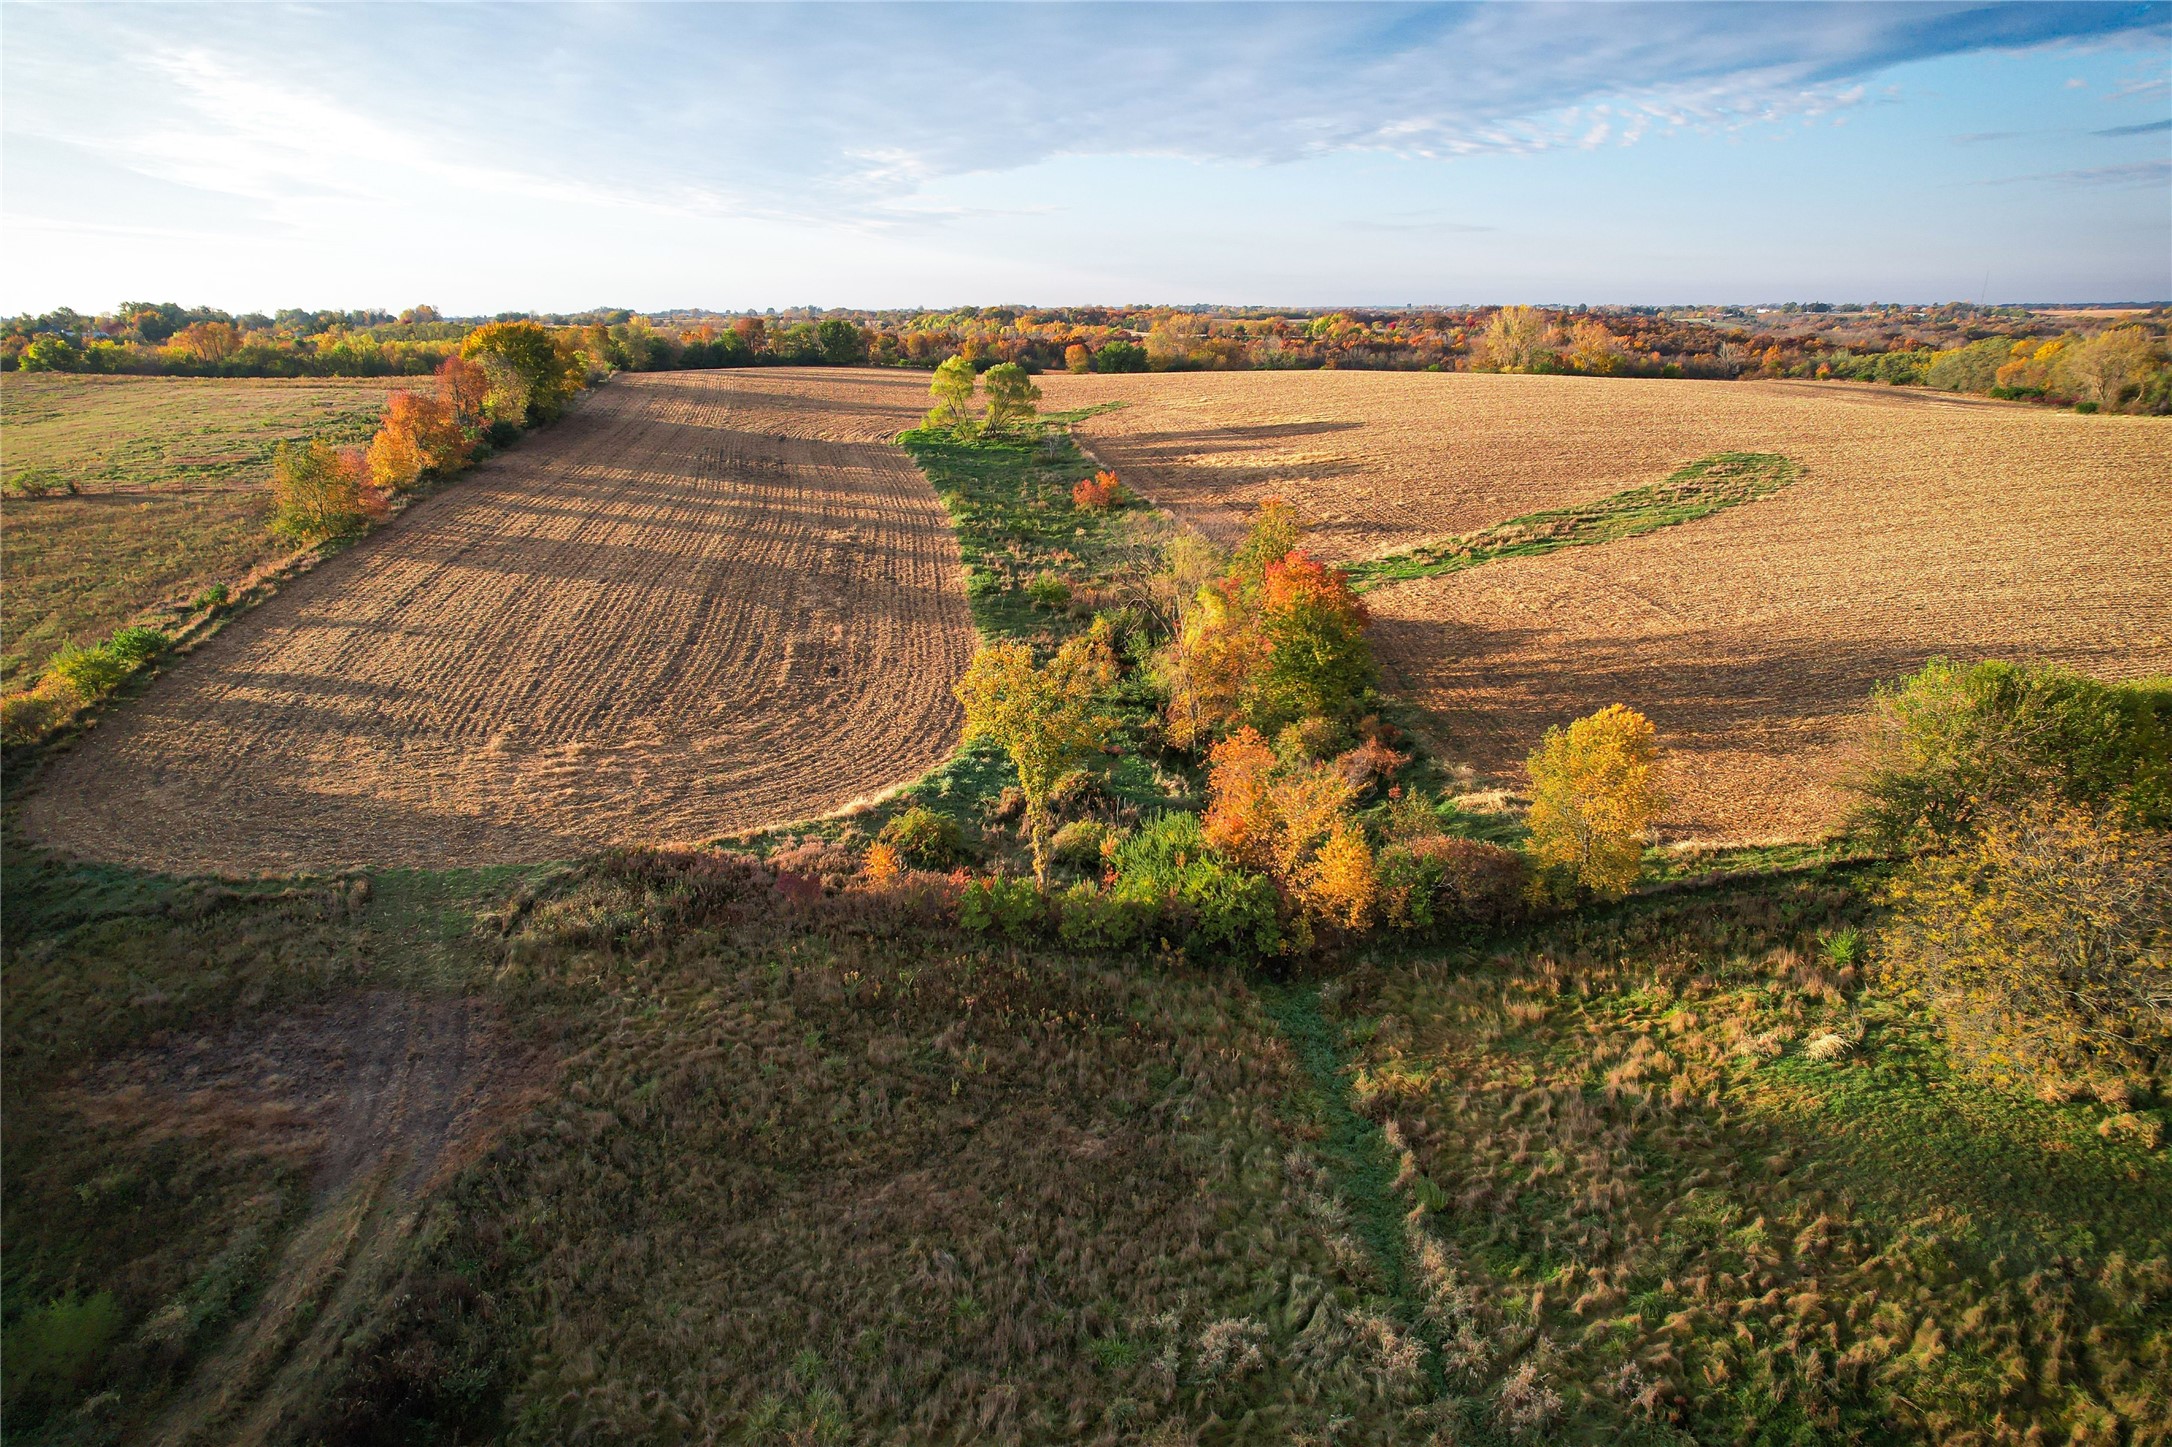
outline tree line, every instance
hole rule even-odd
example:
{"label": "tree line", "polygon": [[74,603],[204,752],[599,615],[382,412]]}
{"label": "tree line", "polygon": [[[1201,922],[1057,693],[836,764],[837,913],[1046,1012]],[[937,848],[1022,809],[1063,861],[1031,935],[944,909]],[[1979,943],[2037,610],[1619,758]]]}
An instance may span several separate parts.
{"label": "tree line", "polygon": [[213,376],[426,376],[477,326],[528,320],[569,338],[593,370],[653,371],[777,365],[934,367],[961,357],[978,372],[1009,363],[1030,373],[1293,369],[1467,370],[1619,377],[1855,380],[2042,401],[2089,410],[2172,411],[2172,308],[2081,314],[2013,308],[1784,307],[1763,309],[1495,307],[1294,313],[1245,309],[984,307],[935,312],[658,313],[646,316],[620,310],[450,320],[428,305],[394,313],[285,311],[237,316],[174,305],[130,303],[99,317],[64,310],[0,324],[0,370]]}

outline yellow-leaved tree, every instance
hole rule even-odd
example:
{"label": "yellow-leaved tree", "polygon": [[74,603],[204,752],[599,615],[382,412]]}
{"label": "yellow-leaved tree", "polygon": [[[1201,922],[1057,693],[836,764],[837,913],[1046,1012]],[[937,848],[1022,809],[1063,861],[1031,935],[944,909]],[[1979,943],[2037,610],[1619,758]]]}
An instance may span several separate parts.
{"label": "yellow-leaved tree", "polygon": [[927,414],[924,425],[929,428],[946,428],[968,434],[975,425],[971,404],[979,380],[970,361],[961,355],[948,358],[935,369],[929,390],[936,403]]}
{"label": "yellow-leaved tree", "polygon": [[1646,832],[1664,805],[1655,730],[1650,720],[1635,710],[1617,704],[1547,732],[1539,748],[1527,760],[1532,799],[1527,818],[1533,856],[1545,872],[1568,879],[1602,897],[1621,897],[1639,877]]}
{"label": "yellow-leaved tree", "polygon": [[987,738],[1003,748],[1015,767],[1026,804],[1025,816],[1037,880],[1045,886],[1053,819],[1050,803],[1058,782],[1096,756],[1115,722],[1102,711],[1101,696],[1117,679],[1111,632],[1106,620],[1097,620],[1092,630],[1066,641],[1045,665],[1036,665],[1030,645],[1009,641],[983,645],[954,691],[966,710],[966,738]]}
{"label": "yellow-leaved tree", "polygon": [[1906,863],[1883,895],[1893,912],[1879,942],[1886,982],[1931,1008],[1961,1064],[2003,1081],[2048,1085],[2150,1079],[2172,1052],[2172,834],[2131,827],[2117,811],[2047,799],[1988,811],[1976,832]]}

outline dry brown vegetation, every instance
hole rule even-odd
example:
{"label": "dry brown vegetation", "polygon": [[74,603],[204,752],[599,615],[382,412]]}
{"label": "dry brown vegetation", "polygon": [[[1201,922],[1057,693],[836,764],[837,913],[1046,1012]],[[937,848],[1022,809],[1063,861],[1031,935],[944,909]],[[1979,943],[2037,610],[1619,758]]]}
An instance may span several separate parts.
{"label": "dry brown vegetation", "polygon": [[355,862],[432,864],[567,858],[617,840],[704,837],[823,812],[916,776],[951,750],[959,720],[948,690],[973,646],[956,545],[932,491],[889,439],[919,415],[920,378],[798,372],[623,377],[559,425],[311,573],[224,631],[46,771],[23,816],[31,837],[70,851],[171,870],[271,870]]}
{"label": "dry brown vegetation", "polygon": [[1504,1435],[1553,1442],[1708,1442],[2165,1443],[2172,1416],[2166,1373],[2172,1265],[2162,1200],[2171,1177],[2163,1153],[2086,1112],[1972,1088],[1947,1073],[1942,1050],[1916,1023],[1862,987],[1852,891],[1801,880],[1552,926],[1459,969],[1424,961],[1352,979],[1351,1006],[1378,1015],[1354,1089],[1397,1153],[1407,1241],[1450,1390],[1487,1400]]}
{"label": "dry brown vegetation", "polygon": [[0,607],[6,642],[0,668],[11,686],[67,642],[87,644],[156,605],[178,603],[209,584],[234,584],[286,551],[265,533],[271,455],[277,442],[319,437],[342,443],[365,440],[397,379],[197,379],[8,374],[0,385],[0,428],[4,428],[5,524],[0,536],[7,585]]}
{"label": "dry brown vegetation", "polygon": [[2156,418],[2092,417],[1863,387],[1475,375],[1266,373],[1049,379],[1052,405],[1128,402],[1084,424],[1088,445],[1134,484],[1210,532],[1224,532],[1278,492],[1321,521],[1322,547],[1347,557],[1375,556],[1515,516],[1655,482],[1688,460],[1730,449],[1783,453],[1804,465],[1805,480],[1769,499],[1651,535],[1386,587],[1367,594],[1388,686],[1434,713],[1446,756],[1510,778],[1542,728],[1620,701],[1651,715],[1674,762],[1677,805],[1664,822],[1675,835],[1741,839],[1817,834],[1832,818],[1849,719],[1876,681],[1904,674],[1933,654],[2055,660],[2111,677],[2172,669],[2172,433]]}

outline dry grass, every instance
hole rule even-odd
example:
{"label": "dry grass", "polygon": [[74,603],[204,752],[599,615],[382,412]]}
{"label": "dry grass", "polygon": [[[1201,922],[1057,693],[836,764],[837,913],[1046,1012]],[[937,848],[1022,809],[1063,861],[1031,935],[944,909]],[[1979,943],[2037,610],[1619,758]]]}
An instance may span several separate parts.
{"label": "dry grass", "polygon": [[2044,1441],[2165,1443],[2172,1418],[2172,1227],[2161,1208],[2172,1179],[2165,1157],[2095,1130],[2106,1109],[2046,1105],[1957,1078],[1920,1025],[1865,994],[1835,940],[1862,914],[1852,890],[1816,880],[1563,923],[1459,971],[1429,963],[1368,976],[1351,995],[1372,1034],[1356,1090],[1399,1149],[1409,1244],[1452,1389],[1506,1436],[1543,1392],[1558,1399],[1541,1435],[1550,1442],[1917,1441],[1981,1447]]}
{"label": "dry grass", "polygon": [[2094,417],[1865,387],[1465,375],[1300,373],[1051,379],[1054,404],[1131,399],[1083,427],[1094,450],[1158,500],[1224,532],[1264,495],[1281,491],[1319,519],[1328,552],[1370,557],[1516,515],[1654,482],[1685,461],[1729,449],[1783,453],[1804,465],[1804,480],[1770,499],[1643,537],[1380,588],[1368,594],[1389,686],[1432,711],[1445,756],[1512,779],[1544,727],[1619,701],[1653,716],[1676,765],[1672,836],[1749,840],[1819,834],[1835,814],[1848,720],[1875,682],[1909,671],[1933,653],[2057,660],[2111,677],[2172,669],[2172,429],[2156,418]]}
{"label": "dry grass", "polygon": [[[2042,1104],[1957,1079],[1921,1027],[1860,991],[1858,890],[1825,877],[1564,919],[1481,958],[1432,955],[1257,994],[1228,976],[964,943],[937,918],[943,880],[909,874],[879,890],[841,878],[849,853],[814,843],[764,864],[699,852],[637,852],[568,873],[398,876],[230,887],[8,863],[6,1226],[9,1318],[75,1283],[122,1297],[120,1332],[75,1393],[10,1412],[25,1443],[470,1441],[1468,1443],[1882,1440],[1970,1445],[2066,1440],[2162,1445],[2172,1305],[2159,1106]],[[539,1047],[555,1060],[501,1134],[506,1064]]]}
{"label": "dry grass", "polygon": [[889,438],[916,417],[925,383],[918,378],[801,371],[620,378],[560,424],[402,516],[225,629],[46,771],[24,809],[30,836],[76,853],[173,870],[281,870],[307,864],[501,862],[573,857],[619,839],[703,837],[821,813],[916,776],[951,751],[959,719],[948,689],[973,647],[955,542],[931,490]]}
{"label": "dry grass", "polygon": [[0,383],[0,465],[9,480],[31,475],[78,492],[1,501],[0,568],[7,577],[0,622],[6,641],[0,679],[12,687],[66,642],[89,643],[158,605],[182,601],[209,584],[234,582],[283,551],[265,533],[271,449],[281,440],[321,436],[343,444],[366,441],[396,380],[115,378],[8,373]]}

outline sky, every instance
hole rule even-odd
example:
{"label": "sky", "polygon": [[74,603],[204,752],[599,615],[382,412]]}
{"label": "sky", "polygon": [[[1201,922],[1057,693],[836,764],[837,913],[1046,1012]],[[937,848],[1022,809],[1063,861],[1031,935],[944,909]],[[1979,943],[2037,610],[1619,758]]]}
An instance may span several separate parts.
{"label": "sky", "polygon": [[2172,299],[2172,4],[1168,4],[40,4],[0,3],[0,313],[163,299],[230,309],[436,305],[443,311],[1196,303],[1288,306],[1846,301],[2111,301]]}

